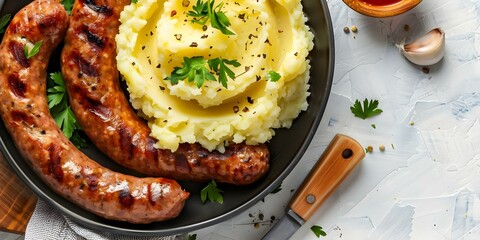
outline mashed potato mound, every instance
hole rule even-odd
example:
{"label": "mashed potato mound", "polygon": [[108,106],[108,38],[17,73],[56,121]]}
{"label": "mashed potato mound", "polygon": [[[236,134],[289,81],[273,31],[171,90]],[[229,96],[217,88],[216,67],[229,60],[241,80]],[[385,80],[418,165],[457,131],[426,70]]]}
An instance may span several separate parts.
{"label": "mashed potato mound", "polygon": [[[235,35],[226,35],[211,26],[209,21],[204,25],[193,23],[187,13],[193,10],[196,0],[138,0],[125,8],[121,15],[120,33],[116,36],[118,69],[127,83],[131,104],[146,118],[159,147],[175,151],[181,143],[192,143],[197,142],[207,149],[223,151],[226,144],[245,142],[252,145],[265,142],[271,139],[274,134],[274,128],[289,127],[300,112],[307,109],[309,69],[308,53],[313,47],[313,35],[306,24],[300,0],[247,0],[225,1],[222,10],[228,18],[231,24],[230,29]],[[242,65],[238,67],[230,67],[236,76],[234,80],[229,79],[227,89],[216,81],[205,81],[201,88],[186,79],[175,84],[165,78],[170,76],[175,67],[181,67],[185,57],[202,57],[207,60],[217,58],[236,60]],[[269,71],[275,71],[282,77],[277,81],[268,81],[267,76]],[[217,0],[215,6],[223,1]]]}

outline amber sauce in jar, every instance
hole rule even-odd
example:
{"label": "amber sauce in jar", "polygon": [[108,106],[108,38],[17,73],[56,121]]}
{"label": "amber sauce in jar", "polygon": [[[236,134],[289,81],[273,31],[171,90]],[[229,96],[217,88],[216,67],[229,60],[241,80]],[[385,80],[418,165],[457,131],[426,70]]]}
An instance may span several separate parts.
{"label": "amber sauce in jar", "polygon": [[402,0],[363,0],[363,2],[365,2],[367,4],[375,5],[380,6],[391,5],[399,2]]}

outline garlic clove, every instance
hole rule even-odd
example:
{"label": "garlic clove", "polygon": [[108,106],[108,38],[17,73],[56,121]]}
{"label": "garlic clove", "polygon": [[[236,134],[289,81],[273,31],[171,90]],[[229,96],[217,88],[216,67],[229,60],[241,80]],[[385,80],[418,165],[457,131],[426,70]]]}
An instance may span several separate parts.
{"label": "garlic clove", "polygon": [[420,38],[408,44],[401,43],[396,45],[400,50],[403,55],[410,61],[415,64],[419,65],[424,66],[432,65],[438,62],[442,59],[444,55],[445,43],[445,33],[439,28],[435,28]]}

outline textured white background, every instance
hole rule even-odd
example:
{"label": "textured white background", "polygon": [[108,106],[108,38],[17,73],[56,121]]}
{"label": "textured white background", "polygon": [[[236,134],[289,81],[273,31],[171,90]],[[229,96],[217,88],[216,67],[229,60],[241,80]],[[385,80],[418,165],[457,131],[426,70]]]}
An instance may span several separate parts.
{"label": "textured white background", "polygon": [[[284,215],[284,209],[290,197],[336,133],[343,133],[355,138],[364,146],[372,145],[374,149],[312,218],[294,235],[293,239],[317,239],[310,229],[313,224],[322,226],[328,234],[324,239],[480,239],[480,63],[479,58],[480,42],[480,0],[426,0],[409,12],[392,18],[378,19],[363,16],[351,10],[340,0],[329,0],[328,4],[334,27],[336,51],[335,71],[332,90],[327,108],[316,135],[301,162],[282,184],[282,192],[271,194],[252,208],[232,219],[200,231],[195,231],[198,239],[259,239],[271,226],[269,221],[271,216],[278,218]],[[441,27],[446,33],[446,54],[443,61],[431,67],[429,73],[424,73],[421,68],[406,61],[396,48],[394,43],[409,42],[436,27]],[[380,116],[365,120],[354,118],[349,109],[355,99],[380,99],[380,106],[384,111]],[[357,33],[344,34],[343,27],[355,25],[359,28]],[[266,222],[256,227],[251,223],[259,220],[261,214]],[[378,145],[386,145],[385,153],[378,150]],[[410,30],[403,29],[407,23]],[[376,129],[371,128],[371,124],[376,124]]]}

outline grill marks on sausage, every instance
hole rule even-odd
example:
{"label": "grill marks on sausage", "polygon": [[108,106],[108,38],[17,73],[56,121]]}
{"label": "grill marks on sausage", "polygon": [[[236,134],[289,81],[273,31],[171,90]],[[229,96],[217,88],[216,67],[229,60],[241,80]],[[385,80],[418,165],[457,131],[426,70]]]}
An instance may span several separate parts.
{"label": "grill marks on sausage", "polygon": [[[101,101],[95,98],[91,97],[88,91],[84,87],[80,86],[73,86],[72,88],[76,95],[80,101],[79,102],[83,107],[91,112],[105,122],[111,120],[113,112],[107,107],[103,105]],[[83,76],[84,74],[91,77],[99,77],[100,75],[98,70],[95,66],[91,64],[86,60],[77,52],[72,52],[69,58],[79,69],[79,75]],[[86,26],[84,31],[90,32]]]}
{"label": "grill marks on sausage", "polygon": [[119,126],[118,124],[117,130],[119,137],[120,144],[122,151],[123,151],[128,154],[128,155],[130,159],[133,155],[133,152],[134,146],[132,143],[132,134],[131,129],[122,124],[120,124]]}
{"label": "grill marks on sausage", "polygon": [[178,172],[183,173],[188,173],[191,171],[187,158],[184,154],[180,153],[175,153],[175,165]]}
{"label": "grill marks on sausage", "polygon": [[27,68],[30,66],[29,62],[25,55],[24,50],[24,46],[22,43],[14,41],[11,41],[8,47],[11,53],[14,58],[22,67]]}
{"label": "grill marks on sausage", "polygon": [[196,155],[197,153],[198,158],[202,159],[208,157],[209,155],[207,154],[209,154],[207,150],[203,148],[200,148],[196,150]]}
{"label": "grill marks on sausage", "polygon": [[81,55],[77,52],[74,53],[73,52],[70,58],[79,68],[80,72],[81,73],[91,77],[97,77],[100,75],[98,69],[91,64],[81,56],[79,56]]}
{"label": "grill marks on sausage", "polygon": [[98,13],[101,13],[106,15],[110,15],[112,14],[112,10],[111,7],[102,5],[99,6],[97,5],[95,0],[86,0],[82,3],[88,6],[89,8]]}
{"label": "grill marks on sausage", "polygon": [[216,160],[224,160],[229,158],[235,155],[238,151],[235,147],[235,150],[233,147],[229,147],[227,148],[226,148],[224,153],[223,154],[219,152],[216,150],[212,151],[209,155],[210,158]]}
{"label": "grill marks on sausage", "polygon": [[8,85],[12,92],[18,97],[25,98],[25,95],[27,88],[26,84],[20,79],[18,73],[15,73],[8,76]]}
{"label": "grill marks on sausage", "polygon": [[43,30],[47,30],[47,31],[51,29],[51,27],[56,25],[57,24],[59,20],[59,16],[57,15],[53,16],[46,16],[42,17],[38,23],[38,25],[40,29],[41,32],[43,32]]}
{"label": "grill marks on sausage", "polygon": [[90,191],[96,191],[98,187],[98,176],[93,174],[87,177],[87,184]]}
{"label": "grill marks on sausage", "polygon": [[12,118],[14,122],[21,122],[25,124],[26,125],[34,125],[34,120],[32,116],[25,113],[25,112],[17,110],[12,110],[10,114],[11,114],[11,118]]}
{"label": "grill marks on sausage", "polygon": [[100,101],[87,97],[85,99],[87,109],[102,120],[103,121],[107,121],[111,120],[112,116],[112,113],[110,109],[102,105]]}
{"label": "grill marks on sausage", "polygon": [[59,181],[63,181],[64,173],[61,166],[61,148],[57,145],[55,143],[51,143],[48,148],[49,156],[49,169],[50,173],[53,177]]}
{"label": "grill marks on sausage", "polygon": [[153,145],[156,143],[156,139],[155,139],[151,137],[147,137],[146,139],[145,150],[146,157],[149,159],[153,159],[156,161],[158,161],[159,155],[159,150]]}
{"label": "grill marks on sausage", "polygon": [[151,184],[148,184],[147,189],[147,196],[149,201],[152,206],[155,206],[156,204],[156,202],[154,198],[153,197],[152,191],[151,187],[152,188]]}
{"label": "grill marks on sausage", "polygon": [[135,199],[134,198],[130,193],[128,189],[124,189],[120,191],[119,196],[119,201],[121,205],[125,208],[128,208],[132,206],[134,202]]}
{"label": "grill marks on sausage", "polygon": [[84,24],[81,28],[81,32],[85,35],[88,42],[101,49],[105,48],[105,44],[101,36],[99,36],[95,34],[85,25]]}
{"label": "grill marks on sausage", "polygon": [[103,105],[101,101],[94,98],[90,96],[88,92],[83,88],[82,87],[77,85],[74,85],[71,87],[72,91],[72,96],[78,99],[79,104],[81,104],[85,110],[90,111],[102,121],[106,122],[111,120],[113,114],[111,110],[107,107]]}

